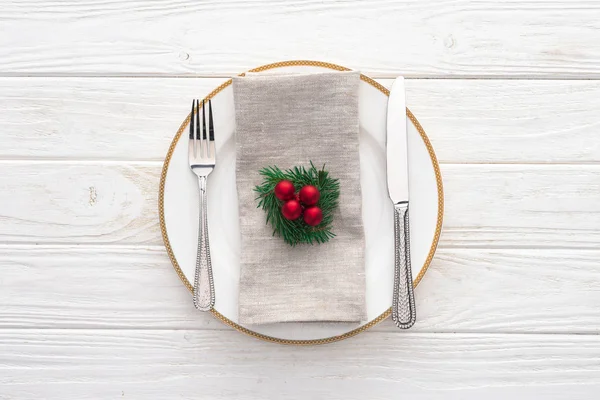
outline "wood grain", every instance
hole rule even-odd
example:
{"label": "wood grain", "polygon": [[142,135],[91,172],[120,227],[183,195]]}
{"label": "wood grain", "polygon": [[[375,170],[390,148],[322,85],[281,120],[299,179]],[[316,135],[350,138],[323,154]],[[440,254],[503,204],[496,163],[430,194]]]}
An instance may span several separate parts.
{"label": "wood grain", "polygon": [[158,244],[162,241],[158,224],[158,189],[160,163],[117,164],[105,162],[50,163],[32,160],[24,162],[8,161],[1,164],[3,173],[0,178],[0,243],[24,243],[41,244],[64,243],[143,243]]}
{"label": "wood grain", "polygon": [[232,332],[173,330],[145,331],[1,330],[0,335],[0,385],[3,398],[33,399],[44,398],[76,399],[123,398],[161,399],[168,398],[196,398],[200,392],[203,399],[328,398],[333,393],[344,399],[387,399],[391,394],[400,393],[412,399],[467,399],[520,397],[549,399],[586,398],[600,388],[600,338],[596,336],[421,334],[404,332],[367,334],[348,341],[322,347],[298,348],[262,343]]}
{"label": "wood grain", "polygon": [[[406,80],[407,105],[415,114],[424,127],[434,146],[437,155],[442,163],[482,163],[555,164],[600,163],[600,147],[597,134],[599,122],[595,110],[600,109],[600,86],[596,81],[518,80]],[[384,80],[389,88],[392,80]]]}
{"label": "wood grain", "polygon": [[[0,330],[12,328],[43,329],[204,329],[231,330],[210,315],[198,312],[193,307],[190,294],[180,281],[163,249],[115,246],[6,246],[0,250],[0,305]],[[576,250],[536,250],[440,249],[420,286],[416,289],[418,322],[410,332],[515,333],[558,333],[597,334],[600,330],[600,311],[596,305],[600,302],[600,251]],[[390,320],[374,327],[375,331],[398,332]]]}
{"label": "wood grain", "polygon": [[[162,245],[158,223],[157,195],[161,166],[160,162],[128,162],[93,161],[85,162],[5,161],[1,163],[4,173],[0,177],[0,244],[129,244]],[[444,228],[439,247],[530,248],[586,248],[597,249],[600,238],[600,165],[473,165],[447,164],[442,166],[445,190],[445,205]]]}
{"label": "wood grain", "polygon": [[50,78],[0,78],[0,107],[3,117],[0,121],[0,128],[4,145],[0,149],[0,159],[39,159],[54,160],[58,159],[147,160],[162,161],[174,135],[189,111],[192,98],[205,96],[225,79],[140,79],[114,78],[110,79]]}
{"label": "wood grain", "polygon": [[533,1],[473,1],[469,0],[420,2],[411,0],[395,1],[390,0],[329,2],[302,0],[288,2],[227,0],[218,2],[185,0],[133,1],[124,3],[95,0],[49,3],[38,0],[4,3],[0,13],[2,32],[0,36],[0,75],[198,75],[229,74],[274,61],[305,58],[330,61],[357,68],[380,77],[403,74],[410,77],[539,77],[597,78],[600,74],[600,50],[597,45],[600,40],[600,9],[598,3],[583,0]]}
{"label": "wood grain", "polygon": [[[103,399],[107,398],[300,399],[336,398],[361,399],[594,399],[600,388],[600,153],[597,111],[600,107],[600,2],[585,0],[432,0],[352,0],[325,2],[318,0],[159,0],[50,2],[27,0],[0,2],[0,399]],[[157,196],[159,173],[165,152],[193,97],[202,97],[230,75],[268,62],[303,58],[336,62],[380,78],[407,76],[407,102],[425,128],[442,163],[446,200],[444,231],[433,263],[417,290],[418,322],[410,332],[400,332],[387,321],[357,338],[323,347],[293,348],[259,342],[223,326],[209,315],[197,313],[165,254],[158,227]]]}
{"label": "wood grain", "polygon": [[[0,130],[3,144],[0,148],[0,159],[60,159],[145,160],[162,161],[173,136],[186,114],[190,99],[203,96],[223,82],[224,78],[208,79],[81,78],[0,78]],[[415,79],[407,81],[407,103],[425,128],[441,163],[600,163],[600,148],[597,144],[598,119],[597,111],[600,107],[600,82],[590,81],[438,80]],[[382,79],[381,83],[390,87],[392,80]]]}
{"label": "wood grain", "polygon": [[510,248],[570,248],[574,247],[597,249],[600,241],[600,201],[600,165],[579,166],[575,165],[463,165],[442,165],[442,174],[444,178],[445,202],[444,227],[440,245],[446,247],[456,246]]}

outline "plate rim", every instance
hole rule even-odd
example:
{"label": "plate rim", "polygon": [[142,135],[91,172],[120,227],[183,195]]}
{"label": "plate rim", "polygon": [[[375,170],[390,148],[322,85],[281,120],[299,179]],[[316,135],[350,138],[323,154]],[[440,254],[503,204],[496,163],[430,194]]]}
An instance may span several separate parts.
{"label": "plate rim", "polygon": [[[342,334],[325,338],[313,339],[284,339],[255,332],[231,320],[212,308],[211,312],[215,318],[232,328],[242,333],[261,340],[274,343],[303,346],[326,344],[343,340],[357,335],[371,328],[391,316],[391,307],[377,317],[358,327]],[[416,128],[425,144],[432,162],[436,179],[438,198],[438,207],[436,227],[434,237],[427,257],[423,265],[413,283],[415,287],[419,284],[431,263],[437,247],[441,233],[444,209],[444,199],[442,179],[439,164],[433,147],[425,131],[413,113],[406,107],[406,114]],[[164,212],[164,198],[166,178],[170,162],[176,146],[182,134],[189,122],[190,115],[189,113],[180,126],[171,142],[165,158],[161,172],[158,201],[159,215],[159,222],[163,241],[172,265],[181,280],[188,290],[193,294],[193,287],[181,269],[176,259],[168,237]],[[246,72],[260,72],[272,69],[295,66],[307,66],[318,67],[341,71],[351,71],[352,69],[332,63],[309,60],[290,60],[267,64],[252,69]],[[389,90],[371,78],[361,73],[360,79],[376,88],[385,95],[389,97]],[[208,100],[212,98],[224,89],[232,84],[232,79],[228,79],[209,93],[203,100]],[[245,76],[245,71],[238,76]]]}

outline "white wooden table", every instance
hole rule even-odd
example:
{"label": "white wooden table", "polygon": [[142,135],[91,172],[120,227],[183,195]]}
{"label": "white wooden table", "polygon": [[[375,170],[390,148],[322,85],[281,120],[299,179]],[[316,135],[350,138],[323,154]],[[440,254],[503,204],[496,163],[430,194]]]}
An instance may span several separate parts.
{"label": "white wooden table", "polygon": [[[596,399],[600,388],[600,54],[600,2],[591,0],[516,1],[474,0],[271,1],[229,0],[220,1],[166,0],[47,2],[39,0],[0,1],[0,399],[103,399],[107,398],[298,399]],[[322,347],[298,348],[264,343],[245,336],[194,310],[190,296],[172,269],[162,245],[157,216],[157,191],[162,158],[193,97],[200,97],[232,74],[266,63],[290,59],[318,59],[356,68],[388,85],[392,76],[407,76],[408,104],[426,129],[441,162],[446,198],[444,229],[435,260],[417,291],[419,318],[411,332],[399,332],[389,322],[348,341]]]}

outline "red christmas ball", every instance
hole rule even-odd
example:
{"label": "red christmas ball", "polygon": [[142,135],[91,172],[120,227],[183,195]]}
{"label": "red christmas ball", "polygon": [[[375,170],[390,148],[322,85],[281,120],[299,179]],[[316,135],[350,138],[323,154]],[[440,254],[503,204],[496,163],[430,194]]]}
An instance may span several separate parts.
{"label": "red christmas ball", "polygon": [[310,226],[315,226],[319,225],[322,221],[323,219],[323,215],[322,210],[318,207],[309,207],[311,208],[307,208],[304,212],[304,222]]}
{"label": "red christmas ball", "polygon": [[315,186],[311,185],[307,185],[301,188],[299,193],[299,197],[301,202],[308,206],[312,206],[317,204],[319,200],[320,196],[320,192]]}
{"label": "red christmas ball", "polygon": [[275,196],[280,200],[284,201],[294,198],[295,188],[292,182],[288,180],[283,180],[278,182],[274,190]]}
{"label": "red christmas ball", "polygon": [[302,207],[298,201],[294,200],[289,200],[283,205],[281,210],[284,217],[285,218],[289,220],[295,220],[301,216],[302,212]]}

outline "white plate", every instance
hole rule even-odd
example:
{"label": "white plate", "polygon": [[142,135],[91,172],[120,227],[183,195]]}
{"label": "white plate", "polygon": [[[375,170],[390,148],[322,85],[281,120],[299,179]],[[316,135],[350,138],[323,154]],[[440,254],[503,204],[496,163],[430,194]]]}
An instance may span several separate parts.
{"label": "white plate", "polygon": [[[208,203],[209,231],[216,298],[214,315],[235,328],[259,338],[280,342],[304,344],[329,342],[351,336],[366,329],[388,316],[392,300],[394,257],[393,208],[388,196],[385,169],[386,164],[385,153],[387,95],[384,89],[363,75],[359,90],[360,137],[359,137],[363,215],[366,244],[366,296],[368,320],[359,324],[343,323],[290,323],[243,326],[238,325],[238,289],[240,270],[240,241],[235,173],[234,110],[232,86],[228,84],[216,89],[212,98],[215,123],[215,136],[217,152],[217,166],[209,178]],[[174,266],[188,288],[194,277],[197,244],[199,204],[197,179],[189,168],[187,157],[187,135],[181,135],[188,123],[184,121],[167,154],[161,180],[159,208],[164,241]],[[409,147],[411,221],[410,230],[412,271],[415,282],[419,282],[431,260],[440,234],[443,204],[441,180],[435,156],[424,132],[407,119]],[[330,64],[318,64],[289,66],[289,62],[257,68],[263,70],[286,66],[286,72],[319,72],[325,68],[344,69]],[[427,294],[416,291],[417,298]]]}

